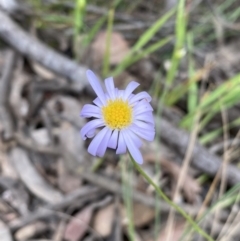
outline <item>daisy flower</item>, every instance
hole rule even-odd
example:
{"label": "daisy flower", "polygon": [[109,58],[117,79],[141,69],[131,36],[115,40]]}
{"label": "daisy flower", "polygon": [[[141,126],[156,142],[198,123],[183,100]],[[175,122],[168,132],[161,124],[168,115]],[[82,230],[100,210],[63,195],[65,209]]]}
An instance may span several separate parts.
{"label": "daisy flower", "polygon": [[[92,102],[95,104],[86,104],[81,111],[81,117],[88,118],[95,118],[88,122],[80,131],[83,140],[94,137],[88,148],[88,152],[94,156],[102,157],[108,147],[116,150],[116,154],[124,154],[128,150],[135,161],[141,165],[143,162],[143,158],[139,149],[142,144],[142,139],[149,141],[153,141],[155,134],[155,127],[152,113],[153,109],[149,103],[151,99],[150,95],[144,91],[137,94],[132,93],[139,85],[137,82],[133,81],[129,83],[125,90],[120,90],[114,87],[113,77],[105,79],[106,93],[103,89],[97,77],[92,71],[88,70],[86,74],[90,84],[98,97]],[[101,127],[102,128],[95,136],[96,130]]]}

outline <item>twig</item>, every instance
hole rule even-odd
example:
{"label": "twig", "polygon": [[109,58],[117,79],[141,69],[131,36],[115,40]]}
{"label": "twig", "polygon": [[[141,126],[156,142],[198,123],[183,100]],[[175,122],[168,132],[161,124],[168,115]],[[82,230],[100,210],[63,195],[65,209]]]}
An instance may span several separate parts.
{"label": "twig", "polygon": [[40,219],[46,218],[49,216],[54,214],[56,210],[59,210],[64,208],[68,206],[76,200],[78,199],[79,204],[84,204],[85,202],[90,200],[97,195],[99,195],[100,189],[96,187],[86,186],[87,187],[82,187],[69,194],[63,198],[60,202],[56,202],[55,204],[49,204],[47,205],[43,208],[41,208],[35,212],[31,213],[30,213],[26,216],[16,220],[12,221],[9,225],[10,229],[14,231],[30,223]]}
{"label": "twig", "polygon": [[53,155],[59,155],[59,151],[57,147],[53,146],[49,146],[37,145],[34,143],[28,138],[19,133],[15,133],[14,137],[17,143],[21,146],[29,150],[34,151],[40,153],[48,154]]}
{"label": "twig", "polygon": [[10,111],[9,103],[8,100],[11,82],[11,79],[15,62],[16,58],[16,52],[9,50],[7,53],[7,58],[6,56],[5,64],[1,80],[0,81],[0,118],[3,124],[4,131],[3,136],[4,139],[7,140],[11,139],[13,135],[14,130],[14,126],[12,117]]}
{"label": "twig", "polygon": [[[226,142],[222,141],[218,143],[217,143],[210,147],[209,152],[213,154],[215,154],[222,150],[225,144],[229,147],[230,146],[234,145],[236,146],[240,144],[240,139],[238,139],[236,140],[234,139],[236,138],[227,140]],[[236,141],[233,144],[233,140],[234,140]]]}
{"label": "twig", "polygon": [[78,65],[77,63],[58,53],[38,40],[31,36],[17,25],[6,13],[0,10],[0,37],[17,50],[25,56],[38,62],[42,65],[54,72],[67,78],[78,83],[78,89],[79,91],[88,85],[86,77],[86,72],[87,68],[83,66]]}

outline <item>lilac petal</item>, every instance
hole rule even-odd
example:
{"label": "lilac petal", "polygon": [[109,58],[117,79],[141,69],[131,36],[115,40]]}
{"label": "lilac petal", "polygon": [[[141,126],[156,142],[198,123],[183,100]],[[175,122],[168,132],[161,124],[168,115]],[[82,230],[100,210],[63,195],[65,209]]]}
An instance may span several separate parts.
{"label": "lilac petal", "polygon": [[94,156],[98,155],[97,154],[98,149],[102,142],[105,136],[108,132],[109,128],[107,127],[106,127],[102,129],[94,138],[90,144],[88,148],[88,152]]}
{"label": "lilac petal", "polygon": [[103,104],[107,103],[106,102],[105,95],[100,83],[100,82],[97,77],[91,70],[87,70],[87,72],[86,73],[90,84],[97,95],[102,103]]}
{"label": "lilac petal", "polygon": [[112,134],[111,138],[109,139],[108,146],[109,148],[116,149],[118,140],[118,132],[120,132],[116,129],[115,129]]}
{"label": "lilac petal", "polygon": [[126,144],[123,137],[123,131],[120,131],[119,135],[118,146],[117,151],[116,149],[116,154],[122,154],[126,153]]}
{"label": "lilac petal", "polygon": [[134,94],[130,94],[130,96],[128,98],[129,104],[130,102],[130,100],[136,95]]}
{"label": "lilac petal", "polygon": [[81,117],[85,117],[87,118],[92,117],[101,118],[102,114],[101,116],[101,111],[99,107],[89,104],[85,104],[87,105],[84,105],[82,110],[81,111],[80,115]]}
{"label": "lilac petal", "polygon": [[150,123],[154,125],[154,120],[153,115],[151,111],[147,112],[145,112],[137,115],[133,118],[136,120],[139,120],[144,121],[148,123]]}
{"label": "lilac petal", "polygon": [[117,97],[117,98],[122,99],[124,94],[124,90],[118,90]]}
{"label": "lilac petal", "polygon": [[112,77],[105,79],[105,85],[108,93],[110,97],[110,99],[115,99],[115,89],[113,79]]}
{"label": "lilac petal", "polygon": [[127,133],[131,138],[136,146],[139,148],[142,146],[142,142],[140,138],[133,132],[132,133],[131,128],[130,128],[126,130]]}
{"label": "lilac petal", "polygon": [[108,128],[107,132],[101,142],[99,146],[96,154],[98,155],[96,156],[103,157],[104,153],[105,154],[109,141],[109,140],[111,136],[112,130]]}
{"label": "lilac petal", "polygon": [[93,131],[94,129],[94,132],[96,128],[100,127],[105,125],[103,121],[100,119],[96,119],[94,120],[93,120],[89,122],[81,129],[80,133],[82,137],[83,140],[87,140],[86,139],[89,132],[90,136]]}
{"label": "lilac petal", "polygon": [[106,102],[110,99],[111,99],[108,93],[105,93]]}
{"label": "lilac petal", "polygon": [[98,96],[97,98],[93,100],[93,103],[97,106],[101,108],[103,105]]}
{"label": "lilac petal", "polygon": [[153,99],[151,97],[147,92],[143,91],[144,92],[141,92],[132,97],[129,101],[130,104],[134,104],[134,103],[143,99],[144,99],[148,102],[149,102]]}
{"label": "lilac petal", "polygon": [[135,120],[134,123],[136,125],[139,127],[148,131],[156,131],[154,129],[154,125],[141,121],[137,120]]}
{"label": "lilac petal", "polygon": [[137,147],[134,143],[128,132],[124,132],[124,138],[125,142],[127,145],[127,147],[130,153],[133,158],[138,164],[142,164],[143,162],[143,158],[141,153]]}
{"label": "lilac petal", "polygon": [[153,109],[149,103],[145,100],[140,101],[136,106],[135,105],[133,109],[134,113],[134,117],[135,116],[142,113],[146,112],[153,111]]}
{"label": "lilac petal", "polygon": [[150,130],[140,128],[133,124],[131,127],[131,130],[136,134],[142,138],[148,141],[153,141],[155,136],[155,130],[154,132],[151,128]]}
{"label": "lilac petal", "polygon": [[115,88],[115,95],[117,99],[118,97],[118,90],[119,92],[118,88]]}
{"label": "lilac petal", "polygon": [[86,134],[87,138],[91,138],[94,137],[96,129],[93,129],[91,130]]}
{"label": "lilac petal", "polygon": [[131,81],[126,88],[124,92],[123,99],[126,100],[127,100],[127,99],[132,93],[140,84],[134,81]]}

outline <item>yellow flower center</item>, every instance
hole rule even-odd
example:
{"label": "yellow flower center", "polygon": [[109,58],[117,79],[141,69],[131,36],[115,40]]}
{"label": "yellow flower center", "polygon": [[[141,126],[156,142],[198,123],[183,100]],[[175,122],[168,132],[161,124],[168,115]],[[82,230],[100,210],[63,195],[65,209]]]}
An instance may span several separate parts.
{"label": "yellow flower center", "polygon": [[118,99],[114,100],[109,100],[106,106],[102,107],[102,111],[104,120],[107,126],[108,126],[113,129],[122,129],[128,126],[132,123],[132,108],[127,101],[121,100],[123,99]]}

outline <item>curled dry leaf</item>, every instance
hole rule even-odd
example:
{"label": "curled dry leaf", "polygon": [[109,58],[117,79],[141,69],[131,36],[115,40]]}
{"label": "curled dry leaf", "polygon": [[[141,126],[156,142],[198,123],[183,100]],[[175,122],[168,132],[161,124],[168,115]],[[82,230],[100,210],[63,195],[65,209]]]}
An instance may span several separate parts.
{"label": "curled dry leaf", "polygon": [[64,239],[68,240],[69,241],[76,241],[81,240],[81,239],[87,231],[89,229],[89,225],[92,217],[93,211],[93,205],[89,205],[75,215],[67,225],[64,234]]}
{"label": "curled dry leaf", "polygon": [[94,230],[98,233],[103,237],[106,237],[110,235],[112,228],[112,226],[114,221],[115,205],[113,204],[111,204],[97,211],[94,219],[93,226]]}
{"label": "curled dry leaf", "polygon": [[[124,38],[121,33],[117,32],[112,32],[111,36],[110,47],[110,64],[114,65],[120,63],[126,56],[129,52],[129,46],[127,42]],[[103,31],[98,34],[96,38],[91,47],[92,56],[94,63],[98,64],[98,63],[102,62],[106,52],[106,45],[108,36],[106,31]]]}
{"label": "curled dry leaf", "polygon": [[33,193],[39,198],[49,203],[54,204],[62,200],[63,196],[59,191],[55,189],[46,182],[39,174],[29,159],[28,155],[26,153],[23,149],[19,148],[13,148],[10,152],[10,158],[13,164],[21,179],[31,192]]}

